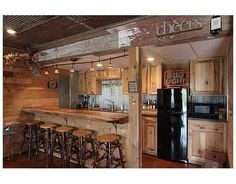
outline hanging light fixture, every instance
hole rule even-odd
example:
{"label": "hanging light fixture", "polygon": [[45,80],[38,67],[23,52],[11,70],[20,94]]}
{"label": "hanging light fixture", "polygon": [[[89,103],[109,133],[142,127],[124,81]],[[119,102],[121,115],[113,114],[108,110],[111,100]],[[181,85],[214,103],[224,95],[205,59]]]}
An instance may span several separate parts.
{"label": "hanging light fixture", "polygon": [[109,69],[112,69],[112,64],[111,59],[110,57],[110,62],[108,66]]}
{"label": "hanging light fixture", "polygon": [[47,66],[44,74],[47,75],[49,75],[49,73],[47,69]]}
{"label": "hanging light fixture", "polygon": [[95,70],[93,66],[93,62],[92,60],[90,71],[94,71]]}
{"label": "hanging light fixture", "polygon": [[100,61],[100,57],[99,55],[99,60],[97,64],[95,65],[98,67],[102,67],[103,65]]}
{"label": "hanging light fixture", "polygon": [[74,68],[74,64],[72,64],[72,68],[70,70],[71,73],[74,73],[75,72]]}
{"label": "hanging light fixture", "polygon": [[56,74],[60,73],[59,72],[59,69],[58,71],[57,66],[56,64],[56,68],[54,72]]}

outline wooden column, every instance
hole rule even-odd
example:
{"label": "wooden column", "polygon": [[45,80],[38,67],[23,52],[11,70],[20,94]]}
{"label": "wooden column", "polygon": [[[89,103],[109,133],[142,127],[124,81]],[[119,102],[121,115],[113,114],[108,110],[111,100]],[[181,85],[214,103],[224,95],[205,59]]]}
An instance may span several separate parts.
{"label": "wooden column", "polygon": [[127,166],[133,168],[137,168],[141,167],[142,163],[142,149],[141,145],[142,136],[141,131],[142,133],[141,127],[142,129],[141,122],[141,116],[142,90],[142,86],[141,77],[142,79],[141,71],[141,67],[140,52],[139,47],[134,47],[129,49],[129,81],[138,81],[138,92],[134,93],[129,93],[129,117],[127,141],[128,141],[127,160]]}

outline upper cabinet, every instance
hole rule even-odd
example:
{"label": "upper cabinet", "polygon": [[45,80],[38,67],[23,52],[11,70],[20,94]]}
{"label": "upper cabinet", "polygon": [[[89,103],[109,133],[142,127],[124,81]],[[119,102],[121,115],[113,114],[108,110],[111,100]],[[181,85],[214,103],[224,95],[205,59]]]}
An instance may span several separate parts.
{"label": "upper cabinet", "polygon": [[161,89],[162,87],[162,65],[160,64],[156,64],[158,65],[150,65],[149,68],[149,80],[148,85],[149,85],[148,89],[148,93],[151,94],[157,94],[157,89]]}
{"label": "upper cabinet", "polygon": [[113,79],[121,79],[121,69],[119,68],[113,68],[111,69],[103,70],[99,70],[95,71],[97,80]]}
{"label": "upper cabinet", "polygon": [[79,94],[96,94],[94,95],[98,94],[101,94],[101,81],[97,80],[96,75],[97,75],[96,72],[86,71],[88,72],[79,72],[79,84],[78,88]]}
{"label": "upper cabinet", "polygon": [[79,94],[83,94],[86,93],[87,89],[86,78],[86,73],[84,72],[79,72],[79,76],[78,81],[79,84],[77,85],[79,86],[78,91]]}
{"label": "upper cabinet", "polygon": [[202,60],[192,61],[190,65],[190,84],[191,94],[194,95],[222,95],[224,92],[224,84],[223,79],[224,81],[224,67],[223,58],[210,58],[212,59]]}
{"label": "upper cabinet", "polygon": [[147,94],[148,92],[148,78],[149,80],[148,75],[148,66],[146,65],[144,66],[142,66],[142,92],[143,94]]}
{"label": "upper cabinet", "polygon": [[128,83],[129,69],[127,68],[123,68],[122,71],[122,90],[123,94],[127,94],[128,92]]}
{"label": "upper cabinet", "polygon": [[[142,68],[142,93],[145,94],[155,94],[157,93],[157,89],[162,88],[162,64],[158,64],[154,65],[143,65]],[[122,89],[123,93],[128,93],[128,68],[124,68],[122,71]]]}

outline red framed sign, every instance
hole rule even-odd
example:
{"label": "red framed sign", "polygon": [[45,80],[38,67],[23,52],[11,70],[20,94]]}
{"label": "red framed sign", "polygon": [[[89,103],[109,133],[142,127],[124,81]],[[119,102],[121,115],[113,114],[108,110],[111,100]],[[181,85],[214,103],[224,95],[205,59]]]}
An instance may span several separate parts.
{"label": "red framed sign", "polygon": [[164,76],[164,85],[168,87],[180,87],[187,84],[187,75],[185,71],[186,70],[168,70],[170,71],[165,71]]}

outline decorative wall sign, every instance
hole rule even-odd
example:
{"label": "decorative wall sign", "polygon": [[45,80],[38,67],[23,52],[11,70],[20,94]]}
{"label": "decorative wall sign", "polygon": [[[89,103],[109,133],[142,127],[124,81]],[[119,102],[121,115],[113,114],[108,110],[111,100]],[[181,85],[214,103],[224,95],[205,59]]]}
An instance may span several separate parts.
{"label": "decorative wall sign", "polygon": [[165,71],[164,76],[164,85],[168,87],[180,87],[186,84],[187,82],[186,72],[183,70],[172,70],[168,71]]}
{"label": "decorative wall sign", "polygon": [[134,93],[138,92],[138,81],[128,81],[128,92],[130,93]]}
{"label": "decorative wall sign", "polygon": [[53,80],[49,80],[51,81],[48,81],[48,88],[54,89],[57,88],[57,82]]}
{"label": "decorative wall sign", "polygon": [[214,16],[211,18],[210,25],[210,33],[214,36],[220,33],[221,31],[222,33],[222,17],[220,16]]}
{"label": "decorative wall sign", "polygon": [[201,29],[202,27],[202,23],[200,18],[194,18],[196,19],[183,20],[181,21],[175,20],[171,22],[163,21],[163,23],[159,25],[157,25],[156,30],[156,34],[158,37],[166,35],[178,33],[183,32],[195,30]]}

